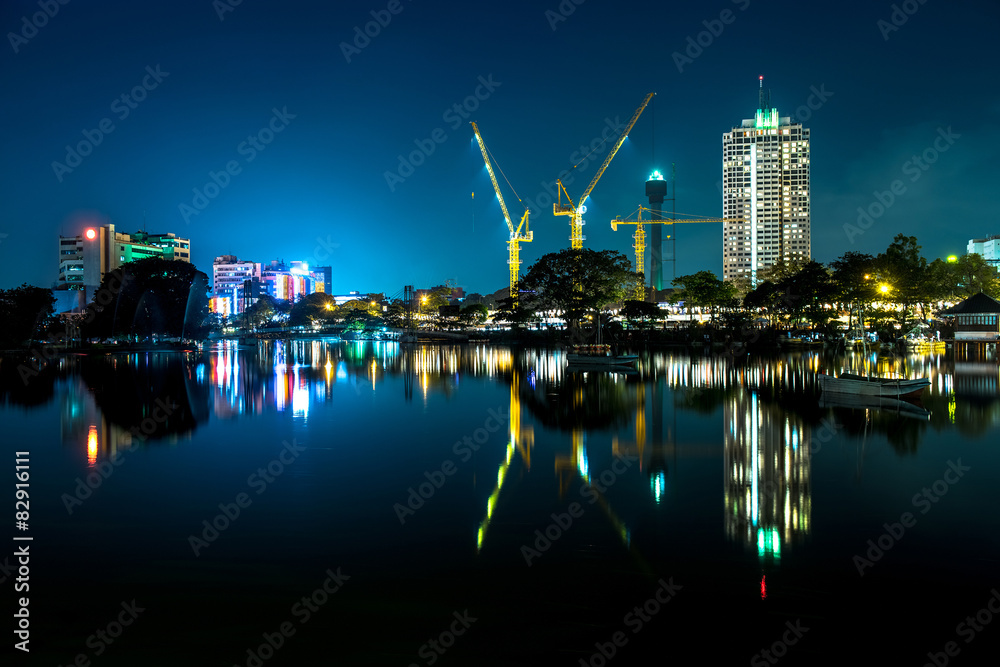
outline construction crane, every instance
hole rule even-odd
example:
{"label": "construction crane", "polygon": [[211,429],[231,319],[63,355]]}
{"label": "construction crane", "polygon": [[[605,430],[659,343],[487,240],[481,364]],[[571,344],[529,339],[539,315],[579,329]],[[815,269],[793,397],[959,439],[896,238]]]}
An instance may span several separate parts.
{"label": "construction crane", "polygon": [[[592,191],[643,111],[656,93],[651,92],[646,97],[629,122],[579,200],[577,204],[573,203],[561,180],[557,179],[557,194],[558,202],[553,204],[553,214],[557,216],[562,215],[567,215],[571,216],[570,224],[571,230],[570,238],[571,242],[571,248],[577,250],[582,248],[584,237],[582,233],[583,222],[582,217],[585,204]],[[562,205],[561,201],[564,193],[569,205]]]}
{"label": "construction crane", "polygon": [[502,210],[509,232],[508,248],[509,252],[509,291],[513,306],[516,307],[518,303],[518,286],[520,261],[519,256],[519,242],[532,242],[534,233],[528,230],[529,211],[527,206],[516,230],[513,224],[493,170],[491,158],[475,122],[471,123],[486,166]]}
{"label": "construction crane", "polygon": [[[637,273],[644,273],[645,233],[645,224],[652,224],[698,223],[721,222],[742,222],[742,219],[706,218],[672,219],[642,219],[643,210],[652,214],[651,208],[639,206],[636,220],[623,219],[619,216],[611,221],[612,230],[617,231],[617,225],[636,225],[636,231],[633,236],[635,253],[635,265]],[[636,287],[636,300],[645,300],[645,286],[641,284]],[[667,238],[671,238],[672,234],[668,234]]]}

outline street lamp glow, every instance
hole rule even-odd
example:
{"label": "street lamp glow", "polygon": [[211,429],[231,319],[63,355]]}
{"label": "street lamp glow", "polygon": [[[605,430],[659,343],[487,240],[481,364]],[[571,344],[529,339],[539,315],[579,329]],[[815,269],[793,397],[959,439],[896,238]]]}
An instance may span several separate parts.
{"label": "street lamp glow", "polygon": [[953,255],[951,255],[947,257],[947,262],[952,263],[957,262],[957,256]]}
{"label": "street lamp glow", "polygon": [[886,294],[889,290],[890,289],[888,285],[884,284],[881,284],[879,290],[884,294]]}

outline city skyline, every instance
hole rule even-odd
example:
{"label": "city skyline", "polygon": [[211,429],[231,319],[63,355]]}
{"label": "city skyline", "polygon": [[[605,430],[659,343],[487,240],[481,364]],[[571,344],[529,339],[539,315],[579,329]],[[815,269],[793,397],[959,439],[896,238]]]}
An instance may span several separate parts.
{"label": "city skyline", "polygon": [[[81,233],[73,225],[113,223],[128,233],[144,228],[192,239],[192,262],[206,273],[217,255],[293,258],[333,268],[333,292],[357,289],[396,293],[404,284],[431,285],[454,279],[469,292],[491,293],[507,285],[507,231],[468,121],[476,120],[505,178],[500,181],[511,210],[523,212],[506,179],[530,209],[535,242],[522,249],[525,268],[543,255],[569,246],[567,225],[550,211],[557,177],[578,198],[603,158],[607,143],[649,91],[658,92],[588,200],[584,247],[631,253],[629,236],[611,232],[609,221],[642,205],[647,174],[677,166],[677,212],[724,218],[717,141],[756,102],[758,75],[772,91],[772,107],[812,130],[812,256],[823,264],[850,250],[879,253],[899,231],[918,238],[928,259],[963,252],[969,239],[990,237],[991,146],[997,145],[1000,96],[982,85],[976,65],[987,62],[989,27],[997,25],[1000,9],[983,1],[948,7],[920,3],[899,16],[891,4],[850,3],[834,8],[767,6],[743,0],[710,7],[641,10],[587,3],[564,9],[509,2],[503,9],[460,6],[332,7],[306,1],[279,8],[243,4],[219,11],[210,2],[144,7],[112,2],[102,11],[69,3],[35,27],[38,2],[8,3],[0,12],[6,38],[2,80],[15,94],[0,112],[10,135],[2,164],[6,195],[0,234],[0,286],[53,284],[52,239]],[[706,269],[723,276],[719,224],[678,229],[676,276]],[[599,46],[625,43],[639,24],[664,25],[657,40],[627,50]],[[761,34],[781,35],[781,48],[762,47]]]}

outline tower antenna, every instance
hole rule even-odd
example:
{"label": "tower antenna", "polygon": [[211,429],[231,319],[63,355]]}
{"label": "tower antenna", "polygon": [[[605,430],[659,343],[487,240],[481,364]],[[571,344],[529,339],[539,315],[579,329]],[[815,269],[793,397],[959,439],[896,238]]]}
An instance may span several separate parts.
{"label": "tower antenna", "polygon": [[766,110],[770,108],[770,96],[769,91],[765,91],[763,88],[763,75],[759,75],[759,99],[758,110]]}

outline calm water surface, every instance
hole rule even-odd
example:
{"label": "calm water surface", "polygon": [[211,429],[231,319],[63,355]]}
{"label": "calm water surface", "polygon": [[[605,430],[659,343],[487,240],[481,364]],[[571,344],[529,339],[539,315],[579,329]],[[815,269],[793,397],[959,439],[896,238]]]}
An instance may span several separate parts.
{"label": "calm water surface", "polygon": [[4,440],[11,470],[15,451],[31,452],[31,664],[69,665],[81,655],[95,665],[576,665],[694,663],[748,664],[926,664],[935,656],[959,664],[984,664],[1000,642],[1000,618],[987,607],[1000,583],[1000,519],[998,513],[1000,398],[998,361],[954,361],[950,355],[878,359],[879,369],[931,377],[921,402],[878,407],[832,404],[816,389],[815,372],[835,372],[858,360],[809,351],[762,358],[667,351],[642,354],[636,373],[569,372],[561,352],[470,346],[405,348],[390,343],[270,342],[246,348],[224,343],[203,352],[67,356],[24,385],[10,362],[1,362]]}

